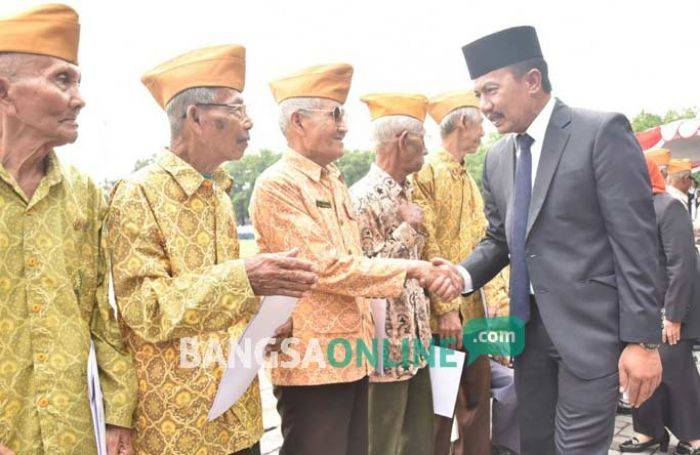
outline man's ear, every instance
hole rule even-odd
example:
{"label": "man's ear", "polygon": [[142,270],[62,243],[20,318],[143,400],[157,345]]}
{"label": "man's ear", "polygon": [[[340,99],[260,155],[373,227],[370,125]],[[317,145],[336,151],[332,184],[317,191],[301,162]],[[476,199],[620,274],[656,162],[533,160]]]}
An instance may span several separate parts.
{"label": "man's ear", "polygon": [[409,139],[408,136],[408,132],[409,131],[405,130],[398,134],[398,150],[402,152],[407,148]]}
{"label": "man's ear", "polygon": [[293,113],[292,114],[290,120],[290,127],[292,128],[300,134],[304,132],[303,117],[298,111]]}
{"label": "man's ear", "polygon": [[471,119],[465,114],[463,114],[460,116],[459,125],[466,130],[468,127],[471,121]]}
{"label": "man's ear", "polygon": [[542,74],[537,68],[533,68],[527,72],[524,76],[528,85],[529,91],[532,95],[536,93],[542,88]]}
{"label": "man's ear", "polygon": [[186,114],[186,120],[195,131],[201,132],[202,128],[202,122],[201,111],[195,105],[191,105],[187,107]]}

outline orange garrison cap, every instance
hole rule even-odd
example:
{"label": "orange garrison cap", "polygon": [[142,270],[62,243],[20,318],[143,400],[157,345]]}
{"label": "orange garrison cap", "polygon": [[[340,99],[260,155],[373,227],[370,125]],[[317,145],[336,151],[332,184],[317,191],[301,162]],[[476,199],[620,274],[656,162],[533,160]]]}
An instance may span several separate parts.
{"label": "orange garrison cap", "polygon": [[78,50],[80,30],[79,19],[77,12],[68,6],[61,4],[46,4],[25,11],[13,16],[0,18],[0,52],[12,52],[44,55],[58,58],[74,64],[78,64]]}
{"label": "orange garrison cap", "polygon": [[242,92],[245,84],[245,47],[235,44],[228,44],[197,49],[178,56],[159,65],[144,74],[141,80],[151,93],[159,105],[164,109],[169,101],[180,92],[187,89],[197,87],[228,87]]}
{"label": "orange garrison cap", "polygon": [[326,98],[345,104],[351,84],[353,69],[351,65],[343,63],[320,65],[306,68],[272,81],[269,85],[276,102],[279,103],[287,99],[301,97]]}
{"label": "orange garrison cap", "polygon": [[372,120],[387,116],[400,115],[413,117],[422,122],[424,121],[427,112],[428,100],[424,95],[403,93],[376,93],[363,96],[361,99],[368,106]]}

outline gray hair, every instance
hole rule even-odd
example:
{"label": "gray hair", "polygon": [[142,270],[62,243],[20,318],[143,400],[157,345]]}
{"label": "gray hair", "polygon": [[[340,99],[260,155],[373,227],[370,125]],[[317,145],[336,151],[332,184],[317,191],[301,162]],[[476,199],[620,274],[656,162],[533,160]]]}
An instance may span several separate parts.
{"label": "gray hair", "polygon": [[424,130],[423,123],[417,119],[409,116],[401,115],[392,115],[378,118],[372,122],[372,136],[375,143],[377,145],[389,142],[395,139],[396,134],[407,131],[420,135],[424,134]]}
{"label": "gray hair", "polygon": [[2,76],[14,80],[24,69],[35,61],[35,56],[32,54],[12,52],[0,52],[0,76]]}
{"label": "gray hair", "polygon": [[480,114],[478,108],[469,106],[456,109],[452,111],[442,119],[439,126],[441,137],[443,139],[452,133],[463,116],[469,118],[472,122],[476,122],[480,121]]}
{"label": "gray hair", "polygon": [[171,134],[174,138],[179,135],[181,131],[182,125],[188,109],[191,105],[212,103],[216,102],[216,98],[218,91],[218,87],[193,87],[182,91],[173,97],[166,105],[166,110],[170,125],[171,130]]}
{"label": "gray hair", "polygon": [[287,130],[291,121],[291,118],[294,113],[300,110],[311,109],[317,109],[321,108],[322,98],[312,97],[294,97],[282,101],[279,105],[280,109],[279,125],[282,132],[286,137]]}

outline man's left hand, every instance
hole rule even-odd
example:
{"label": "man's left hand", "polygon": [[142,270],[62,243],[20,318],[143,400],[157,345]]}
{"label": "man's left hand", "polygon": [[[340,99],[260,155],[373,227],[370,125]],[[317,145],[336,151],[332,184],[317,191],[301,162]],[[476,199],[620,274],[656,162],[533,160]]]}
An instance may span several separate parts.
{"label": "man's left hand", "polygon": [[107,425],[106,431],[107,455],[133,455],[134,453],[132,442],[132,430],[127,428],[120,427],[112,425]]}
{"label": "man's left hand", "polygon": [[620,357],[618,366],[619,370],[620,392],[628,392],[628,403],[634,407],[639,407],[650,397],[661,382],[662,368],[660,357],[658,350],[648,350],[638,344],[629,344],[623,351]]}
{"label": "man's left hand", "polygon": [[663,325],[662,336],[662,342],[673,346],[673,345],[677,344],[680,339],[681,335],[681,322],[674,322],[664,319]]}

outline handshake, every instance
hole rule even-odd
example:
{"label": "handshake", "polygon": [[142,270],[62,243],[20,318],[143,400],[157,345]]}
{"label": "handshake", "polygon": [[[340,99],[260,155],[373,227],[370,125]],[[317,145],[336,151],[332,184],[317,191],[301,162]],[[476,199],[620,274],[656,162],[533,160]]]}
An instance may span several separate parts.
{"label": "handshake", "polygon": [[463,279],[456,266],[445,259],[439,258],[434,258],[431,262],[423,261],[411,261],[407,273],[407,277],[413,279],[417,279],[422,287],[432,294],[443,300],[447,301],[455,299],[463,292],[465,284]]}
{"label": "handshake", "polygon": [[[274,295],[283,295],[300,298],[304,296],[314,287],[318,280],[316,268],[307,260],[300,258],[298,248],[286,252],[273,254],[260,254],[244,261],[247,276],[255,295],[261,296]],[[464,286],[463,278],[453,264],[443,258],[434,258],[431,262],[418,260],[407,260],[407,278],[418,280],[422,287],[443,300],[451,300],[457,297],[462,293]]]}

